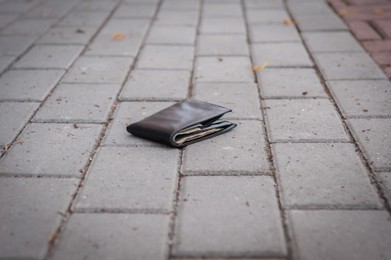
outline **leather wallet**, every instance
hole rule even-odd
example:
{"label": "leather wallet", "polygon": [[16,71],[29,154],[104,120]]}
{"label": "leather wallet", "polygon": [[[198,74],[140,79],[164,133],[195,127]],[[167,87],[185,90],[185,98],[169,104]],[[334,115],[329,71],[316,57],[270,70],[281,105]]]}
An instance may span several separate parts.
{"label": "leather wallet", "polygon": [[225,114],[233,110],[224,107],[204,102],[189,99],[185,99],[142,120],[127,126],[127,131],[136,136],[172,146],[177,147],[183,147],[193,143],[207,139],[224,133],[236,127],[237,124],[219,119]]}

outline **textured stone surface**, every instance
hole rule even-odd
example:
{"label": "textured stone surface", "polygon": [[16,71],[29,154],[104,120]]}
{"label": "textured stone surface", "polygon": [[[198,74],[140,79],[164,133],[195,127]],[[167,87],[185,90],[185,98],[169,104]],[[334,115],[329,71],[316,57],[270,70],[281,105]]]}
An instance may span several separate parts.
{"label": "textured stone surface", "polygon": [[391,253],[389,245],[391,242],[391,222],[388,213],[384,211],[323,211],[290,211],[289,216],[292,226],[292,233],[293,237],[296,241],[294,248],[294,254],[297,259],[355,259],[359,260],[370,259],[386,259]]}
{"label": "textured stone surface", "polygon": [[21,54],[29,48],[36,39],[36,36],[30,36],[14,35],[16,36],[8,35],[3,35],[5,36],[0,36],[0,55],[13,55],[17,56]]}
{"label": "textured stone surface", "polygon": [[258,72],[258,80],[261,92],[262,98],[293,97],[326,97],[324,90],[319,78],[316,73],[316,71],[310,68],[266,68],[265,70]]}
{"label": "textured stone surface", "polygon": [[204,101],[221,105],[232,109],[232,112],[224,116],[225,118],[248,119],[262,119],[256,84],[252,83],[197,83],[193,88],[193,98]]}
{"label": "textured stone surface", "polygon": [[251,24],[264,23],[276,23],[281,24],[284,20],[289,18],[288,14],[285,10],[281,9],[269,10],[256,10],[250,9],[248,10],[247,11],[247,16],[248,22]]}
{"label": "textured stone surface", "polygon": [[125,78],[130,66],[133,62],[133,58],[127,57],[88,57],[84,56],[79,58],[64,77],[63,82],[82,83],[112,83],[121,84]]}
{"label": "textured stone surface", "polygon": [[168,246],[167,242],[168,234],[168,221],[169,217],[164,215],[140,215],[118,214],[74,214],[67,225],[62,238],[54,255],[53,259],[57,260],[94,258],[92,259],[105,259],[109,258],[116,259],[166,259],[168,252]]}
{"label": "textured stone surface", "polygon": [[53,19],[19,19],[14,22],[2,30],[2,34],[15,35],[40,35],[42,34],[49,29],[52,24],[54,24],[55,20]]}
{"label": "textured stone surface", "polygon": [[309,49],[313,52],[336,52],[343,51],[347,52],[351,51],[363,51],[363,49],[360,45],[349,32],[309,32],[303,34],[304,39]]}
{"label": "textured stone surface", "polygon": [[294,17],[301,31],[332,31],[347,30],[347,27],[336,15],[332,14],[328,14],[324,15],[320,14],[312,14],[307,15],[297,15]]}
{"label": "textured stone surface", "polygon": [[204,34],[198,36],[197,49],[197,55],[249,55],[249,50],[246,39],[245,35],[215,35],[211,34],[211,35]]}
{"label": "textured stone surface", "polygon": [[101,12],[88,12],[74,11],[69,14],[62,20],[56,25],[59,26],[84,26],[99,27],[106,18],[109,15]]}
{"label": "textured stone surface", "polygon": [[193,61],[194,51],[194,47],[190,46],[176,46],[152,45],[148,45],[143,48],[141,53],[137,64],[137,68],[152,69],[182,69],[191,70]]}
{"label": "textured stone surface", "polygon": [[254,76],[251,67],[251,62],[249,57],[197,57],[196,62],[195,69],[195,73],[194,80],[197,82],[254,82]]}
{"label": "textured stone surface", "polygon": [[161,10],[159,11],[155,21],[155,24],[164,25],[182,25],[193,26],[197,25],[198,19],[198,12],[195,10],[182,10],[179,12],[176,10],[170,10],[164,9],[166,10]]}
{"label": "textured stone surface", "polygon": [[378,178],[381,185],[383,189],[384,193],[388,200],[390,200],[391,198],[391,172],[379,172],[381,173],[377,173]]}
{"label": "textured stone surface", "polygon": [[48,95],[50,91],[57,83],[65,71],[59,70],[10,70],[2,75],[0,78],[0,89],[1,93],[0,100],[33,101],[41,101]]}
{"label": "textured stone surface", "polygon": [[78,197],[75,209],[80,210],[90,209],[97,210],[133,210],[144,211],[146,210],[167,212],[171,210],[175,192],[177,178],[179,151],[175,149],[163,148],[139,147],[102,147],[95,158],[92,165],[88,173],[86,183]]}
{"label": "textured stone surface", "polygon": [[92,27],[83,27],[80,26],[76,27],[56,27],[52,28],[45,33],[38,41],[38,43],[47,44],[78,44],[82,45],[86,44],[91,39],[93,35],[96,31],[96,28]]}
{"label": "textured stone surface", "polygon": [[61,220],[61,214],[64,214],[71,200],[71,196],[75,191],[79,182],[74,179],[58,179],[50,178],[46,179],[28,178],[0,178],[0,205],[2,209],[0,213],[1,222],[0,227],[0,258],[5,259],[43,259],[48,248],[48,241],[60,224]]}
{"label": "textured stone surface", "polygon": [[2,102],[0,105],[0,123],[1,121],[0,128],[0,146],[3,146],[12,142],[12,141],[21,130],[27,122],[38,107],[40,105],[37,103],[26,103],[6,102]]}
{"label": "textured stone surface", "polygon": [[186,98],[190,82],[190,71],[168,70],[133,70],[130,75],[120,96],[120,100],[180,100]]}
{"label": "textured stone surface", "polygon": [[377,171],[386,171],[391,170],[391,139],[389,138],[389,134],[391,130],[391,119],[377,119],[351,119],[348,121],[353,134],[357,140],[365,155],[368,159],[371,166],[373,168]]}
{"label": "textured stone surface", "polygon": [[199,9],[200,5],[200,1],[198,0],[191,1],[173,0],[167,0],[163,2],[161,6],[161,9],[178,10],[182,11],[183,10],[195,10]]}
{"label": "textured stone surface", "polygon": [[146,40],[146,44],[163,44],[194,45],[196,36],[196,27],[187,26],[165,25],[154,25],[151,30]]}
{"label": "textured stone surface", "polygon": [[213,3],[213,2],[209,4],[206,2],[207,4],[204,5],[203,10],[203,16],[206,17],[241,17],[243,16],[242,9],[240,3],[234,3],[236,4],[230,3]]}
{"label": "textured stone surface", "polygon": [[262,122],[258,121],[237,121],[238,126],[231,131],[222,135],[192,145],[186,148],[184,158],[184,163],[183,167],[185,175],[200,173],[205,175],[224,174],[228,175],[233,174],[257,174],[269,172],[269,165],[266,150],[265,138],[262,127]]}
{"label": "textured stone surface", "polygon": [[275,9],[284,8],[283,1],[281,0],[272,0],[274,1],[266,0],[244,0],[245,7],[249,10],[256,9],[261,9],[259,10],[268,9]]}
{"label": "textured stone surface", "polygon": [[349,140],[345,132],[341,121],[336,111],[329,100],[321,99],[308,99],[304,100],[266,100],[265,103],[268,108],[266,112],[269,128],[269,134],[272,141],[286,141],[321,140],[332,140],[345,141]]}
{"label": "textured stone surface", "polygon": [[10,64],[17,58],[14,56],[0,56],[0,73],[4,71],[4,70],[10,66]]}
{"label": "textured stone surface", "polygon": [[391,83],[387,80],[361,80],[359,81],[330,81],[327,83],[331,91],[343,113],[345,117],[356,116],[391,116]]}
{"label": "textured stone surface", "polygon": [[88,84],[60,84],[45,102],[33,119],[34,122],[68,122],[101,123],[105,122],[110,111],[115,98],[121,86],[113,84],[100,84],[96,85]]}
{"label": "textured stone surface", "polygon": [[314,57],[320,69],[326,80],[351,79],[385,79],[385,75],[383,73],[373,61],[368,54],[364,53],[315,53]]}
{"label": "textured stone surface", "polygon": [[258,24],[250,26],[250,31],[251,43],[277,42],[300,42],[301,40],[299,35],[297,31],[294,26],[287,26],[282,23],[276,24]]}
{"label": "textured stone surface", "polygon": [[82,50],[82,46],[60,45],[55,45],[51,46],[45,45],[36,45],[31,49],[19,60],[14,64],[13,68],[45,68],[62,69],[66,69],[71,66],[75,59],[78,57]]}
{"label": "textured stone surface", "polygon": [[355,151],[355,147],[351,144],[317,144],[313,143],[301,144],[288,143],[286,144],[277,144],[273,145],[274,156],[277,170],[277,174],[282,190],[284,205],[287,208],[353,208],[376,208],[381,207],[375,188],[370,182],[368,173]]}
{"label": "textured stone surface", "polygon": [[275,194],[274,183],[271,177],[261,177],[239,176],[225,177],[218,176],[212,177],[198,176],[184,177],[183,189],[181,193],[174,248],[174,254],[182,255],[206,256],[211,255],[234,256],[260,256],[264,255],[271,256],[284,256],[286,252],[278,206]]}
{"label": "textured stone surface", "polygon": [[206,18],[202,19],[200,29],[199,29],[201,34],[245,34],[246,32],[245,23],[243,19],[244,18],[232,17],[219,17],[215,18]]}
{"label": "textured stone surface", "polygon": [[128,4],[127,3],[121,4],[119,8],[116,11],[113,16],[115,18],[152,18],[156,10],[156,5],[154,4],[149,4],[141,3],[143,1],[140,1],[140,3]]}
{"label": "textured stone surface", "polygon": [[81,174],[79,170],[86,164],[101,129],[101,125],[93,125],[81,124],[77,125],[59,124],[29,124],[24,130],[19,138],[22,143],[13,146],[11,150],[0,160],[0,175],[27,175],[56,176],[70,176],[79,177]]}

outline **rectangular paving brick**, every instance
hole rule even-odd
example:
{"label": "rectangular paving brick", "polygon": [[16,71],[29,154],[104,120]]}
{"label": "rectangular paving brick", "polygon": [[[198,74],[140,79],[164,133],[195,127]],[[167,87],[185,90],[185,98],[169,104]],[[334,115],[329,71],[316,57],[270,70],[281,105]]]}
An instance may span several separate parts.
{"label": "rectangular paving brick", "polygon": [[40,35],[47,31],[50,27],[50,26],[54,24],[56,20],[54,19],[18,19],[1,31],[2,34],[9,35]]}
{"label": "rectangular paving brick", "polygon": [[197,43],[197,55],[213,55],[217,56],[224,55],[230,56],[234,55],[238,55],[249,56],[249,50],[247,42],[247,39],[245,35],[239,35],[235,34],[231,35],[213,35],[203,34],[198,36]]}
{"label": "rectangular paving brick", "polygon": [[212,177],[200,176],[184,177],[180,199],[174,243],[174,254],[178,256],[193,256],[204,257],[208,256],[243,257],[254,257],[258,256],[279,257],[286,255],[284,238],[279,210],[275,193],[274,183],[271,177],[263,176],[232,176],[228,177],[216,176]]}
{"label": "rectangular paving brick", "polygon": [[391,119],[350,119],[348,121],[353,134],[358,141],[359,144],[370,164],[372,168],[376,171],[387,171],[391,170],[391,141],[390,137],[391,127]]}
{"label": "rectangular paving brick", "polygon": [[0,212],[1,225],[0,234],[0,258],[5,259],[43,259],[48,248],[49,244],[48,242],[60,224],[62,216],[66,211],[71,200],[71,196],[76,190],[79,180],[71,179],[37,178],[0,178],[0,205],[2,209]]}
{"label": "rectangular paving brick", "polygon": [[344,52],[342,53],[315,53],[314,58],[326,80],[353,79],[351,80],[360,79],[385,79],[385,75],[373,61],[368,54],[364,53],[365,52],[359,53]]}
{"label": "rectangular paving brick", "polygon": [[166,259],[168,252],[168,237],[169,217],[164,215],[140,215],[118,214],[73,214],[66,226],[57,248],[54,252],[53,259],[58,260],[94,258],[92,259],[102,259],[108,256],[118,259]]}
{"label": "rectangular paving brick", "polygon": [[249,10],[256,9],[283,9],[284,7],[283,1],[281,0],[271,0],[273,1],[267,0],[244,0],[245,7]]}
{"label": "rectangular paving brick", "polygon": [[57,26],[76,26],[99,27],[107,17],[108,13],[107,14],[100,12],[90,12],[74,11],[70,13],[67,16],[57,24]]}
{"label": "rectangular paving brick", "polygon": [[156,10],[157,5],[155,4],[150,4],[138,3],[130,4],[124,3],[119,6],[119,7],[115,12],[113,16],[113,18],[151,18],[153,17]]}
{"label": "rectangular paving brick", "polygon": [[142,50],[140,54],[139,59],[136,66],[137,68],[152,69],[182,69],[191,70],[193,64],[194,52],[194,46],[175,46],[153,45],[146,45]]}
{"label": "rectangular paving brick", "polygon": [[315,70],[311,68],[267,68],[257,73],[260,90],[263,98],[278,98],[301,97],[327,97],[319,78],[317,75]]}
{"label": "rectangular paving brick", "polygon": [[251,64],[249,57],[197,57],[196,62],[195,69],[195,73],[194,80],[197,82],[254,82],[254,77]]}
{"label": "rectangular paving brick", "polygon": [[16,36],[8,35],[0,36],[0,55],[11,55],[18,56],[28,49],[33,43],[36,39],[36,36],[30,36],[14,35]]}
{"label": "rectangular paving brick", "polygon": [[125,78],[128,71],[133,62],[133,58],[129,57],[94,57],[82,56],[77,60],[64,77],[62,81],[64,82],[81,83],[112,83],[121,84]]}
{"label": "rectangular paving brick", "polygon": [[179,152],[177,149],[149,147],[102,147],[99,151],[90,168],[82,191],[78,196],[75,210],[128,210],[144,211],[148,210],[152,212],[158,211],[166,213],[172,210],[175,191],[177,183]]}
{"label": "rectangular paving brick", "polygon": [[324,15],[320,14],[307,14],[305,15],[297,15],[294,17],[301,31],[333,31],[346,30],[348,29],[344,22],[338,17],[334,14],[329,14]]}
{"label": "rectangular paving brick", "polygon": [[200,28],[199,30],[201,34],[246,34],[246,32],[245,23],[243,18],[235,17],[214,17],[212,18],[203,18],[201,22]]}
{"label": "rectangular paving brick", "polygon": [[391,65],[391,52],[382,52],[378,53],[373,53],[372,56],[376,63],[383,66],[387,66]]}
{"label": "rectangular paving brick", "polygon": [[205,2],[203,9],[203,17],[243,17],[242,8],[239,2],[235,4],[231,3],[211,3]]}
{"label": "rectangular paving brick", "polygon": [[55,27],[48,30],[37,42],[43,44],[78,44],[82,45],[87,44],[94,34],[98,28],[92,27],[77,26],[79,27]]}
{"label": "rectangular paving brick", "polygon": [[109,12],[113,10],[117,4],[117,1],[111,1],[99,0],[95,0],[92,5],[91,2],[87,1],[85,1],[78,5],[76,9],[78,11],[97,12],[101,12],[99,11],[105,12]]}
{"label": "rectangular paving brick", "polygon": [[265,104],[267,108],[266,113],[268,123],[270,139],[274,142],[279,141],[292,141],[315,140],[324,141],[329,140],[348,141],[349,139],[345,132],[344,128],[336,110],[332,105],[329,100],[323,99],[306,99],[304,100],[266,100]]}
{"label": "rectangular paving brick", "polygon": [[79,170],[85,166],[101,130],[102,126],[82,124],[77,125],[65,124],[29,124],[24,130],[19,138],[20,143],[13,146],[9,152],[0,161],[0,175],[15,175],[66,176],[79,177],[81,174]]}
{"label": "rectangular paving brick", "polygon": [[0,13],[0,29],[2,29],[9,25],[12,22],[18,17],[18,14],[13,14],[7,13],[9,14],[4,13]]}
{"label": "rectangular paving brick", "polygon": [[198,83],[193,86],[193,98],[227,107],[233,110],[232,113],[228,113],[224,118],[247,119],[262,119],[256,83]]}
{"label": "rectangular paving brick", "polygon": [[62,69],[66,69],[71,66],[71,65],[81,52],[83,48],[82,46],[60,45],[37,45],[32,48],[19,60],[12,66],[15,68],[45,68]]}
{"label": "rectangular paving brick", "polygon": [[2,72],[10,66],[12,62],[16,59],[16,56],[0,56],[0,73]]}
{"label": "rectangular paving brick", "polygon": [[313,65],[311,60],[310,60],[309,56],[302,43],[266,43],[264,44],[252,44],[253,52],[253,58],[256,64],[258,65],[262,64],[266,61],[268,61],[268,67],[308,67]]}
{"label": "rectangular paving brick", "polygon": [[373,80],[351,81],[343,80],[345,81],[328,81],[327,83],[333,95],[336,99],[337,103],[345,117],[358,116],[391,116],[391,83],[387,80]]}
{"label": "rectangular paving brick", "polygon": [[260,10],[256,10],[251,9],[247,10],[247,19],[249,24],[265,24],[274,23],[283,24],[284,20],[290,18],[288,13],[283,9]]}
{"label": "rectangular paving brick", "polygon": [[12,142],[13,140],[22,129],[27,122],[38,107],[40,103],[26,102],[21,103],[17,102],[0,102],[0,111],[3,111],[0,115],[0,145],[3,149],[3,146]]}
{"label": "rectangular paving brick", "polygon": [[51,3],[53,2],[47,1],[49,2],[42,2],[38,5],[31,9],[26,13],[24,15],[25,17],[32,18],[44,18],[42,19],[52,18],[54,19],[62,17],[70,11],[77,3],[74,1],[58,1]]}
{"label": "rectangular paving brick", "polygon": [[383,189],[384,193],[386,197],[390,202],[391,198],[391,172],[381,172],[376,174],[378,176],[379,182]]}
{"label": "rectangular paving brick", "polygon": [[374,23],[375,27],[380,31],[384,38],[391,38],[391,30],[390,28],[391,24],[391,20],[375,20]]}
{"label": "rectangular paving brick", "polygon": [[292,224],[292,236],[295,241],[293,250],[295,258],[304,260],[317,259],[350,259],[354,257],[357,259],[371,259],[376,260],[385,259],[391,255],[391,251],[389,245],[391,242],[391,223],[389,219],[389,214],[385,211],[370,211],[366,210],[362,211],[327,211],[323,210],[315,211],[295,211],[289,211],[289,217]]}
{"label": "rectangular paving brick", "polygon": [[109,127],[108,131],[106,132],[106,136],[103,141],[103,146],[157,146],[162,147],[163,145],[149,140],[140,138],[129,134],[126,130],[126,126],[132,123],[136,122],[161,110],[168,107],[174,103],[168,102],[121,102],[114,116],[114,119]]}
{"label": "rectangular paving brick", "polygon": [[363,48],[361,46],[351,34],[347,32],[308,32],[303,34],[303,38],[311,52],[335,52],[344,51],[348,52],[359,51],[363,51]]}
{"label": "rectangular paving brick", "polygon": [[111,111],[112,105],[120,88],[120,85],[112,84],[100,84],[96,85],[90,84],[60,84],[46,101],[35,116],[32,122],[72,122],[95,123],[101,123],[105,122],[110,111]]}
{"label": "rectangular paving brick", "polygon": [[[137,55],[141,45],[141,43],[147,31],[150,21],[146,19],[120,19],[116,20],[110,20],[100,32],[88,48],[85,55],[114,56],[131,56],[135,57]],[[117,39],[113,39],[113,34],[115,37],[115,34],[123,34],[125,38]]]}
{"label": "rectangular paving brick", "polygon": [[249,27],[250,31],[250,37],[252,43],[275,42],[300,42],[301,40],[299,35],[297,31],[294,26],[289,26],[282,24],[254,24]]}
{"label": "rectangular paving brick", "polygon": [[120,100],[180,100],[187,97],[191,76],[190,71],[170,70],[133,70],[130,75],[120,96]]}
{"label": "rectangular paving brick", "polygon": [[277,176],[281,186],[284,208],[380,208],[381,206],[379,199],[374,186],[370,182],[368,173],[355,151],[354,145],[337,143],[333,144],[309,143],[288,143],[273,145],[274,155],[277,171]]}
{"label": "rectangular paving brick", "polygon": [[167,10],[161,10],[159,11],[155,20],[155,25],[181,25],[196,26],[198,22],[199,15],[197,10],[182,10],[179,12],[176,10],[169,10],[165,9]]}
{"label": "rectangular paving brick", "polygon": [[289,9],[296,17],[296,15],[315,14],[334,14],[333,10],[331,9],[326,1],[290,1],[292,2],[288,2]]}
{"label": "rectangular paving brick", "polygon": [[50,91],[57,83],[65,71],[61,70],[9,70],[0,77],[0,89],[1,93],[0,100],[30,101],[42,101],[48,95]]}
{"label": "rectangular paving brick", "polygon": [[148,36],[146,40],[146,44],[161,44],[194,45],[196,37],[196,27],[188,26],[164,25],[154,25],[150,31]]}
{"label": "rectangular paving brick", "polygon": [[262,128],[262,121],[237,121],[238,126],[230,132],[224,134],[192,145],[187,147],[185,151],[183,169],[183,174],[187,175],[196,174],[210,175],[221,174],[229,175],[234,174],[264,174],[269,172],[269,167],[268,156],[266,151],[265,134]]}
{"label": "rectangular paving brick", "polygon": [[38,4],[39,4],[39,1],[7,1],[1,5],[1,12],[12,13],[16,13],[20,14],[26,12],[31,9]]}
{"label": "rectangular paving brick", "polygon": [[361,21],[353,21],[348,23],[349,26],[352,31],[352,32],[358,40],[377,40],[381,39],[381,37],[368,23]]}
{"label": "rectangular paving brick", "polygon": [[179,0],[166,0],[162,2],[161,9],[180,10],[198,10],[200,7],[200,1],[198,0],[187,1]]}

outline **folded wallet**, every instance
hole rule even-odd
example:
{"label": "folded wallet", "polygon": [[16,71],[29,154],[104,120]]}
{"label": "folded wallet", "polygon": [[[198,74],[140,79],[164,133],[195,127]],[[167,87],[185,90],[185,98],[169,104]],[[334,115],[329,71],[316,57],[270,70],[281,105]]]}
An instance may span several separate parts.
{"label": "folded wallet", "polygon": [[189,99],[185,99],[142,120],[127,126],[127,131],[133,135],[165,144],[176,147],[183,147],[193,143],[207,139],[224,133],[236,127],[237,124],[219,119],[225,114],[233,110],[221,106]]}

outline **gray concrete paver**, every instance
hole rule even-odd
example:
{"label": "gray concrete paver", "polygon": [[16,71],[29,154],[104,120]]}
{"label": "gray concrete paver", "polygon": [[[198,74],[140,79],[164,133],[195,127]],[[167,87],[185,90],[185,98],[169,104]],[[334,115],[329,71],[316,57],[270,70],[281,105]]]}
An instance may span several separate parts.
{"label": "gray concrete paver", "polygon": [[238,35],[236,34],[228,35],[201,34],[198,37],[196,52],[198,56],[203,55],[221,56],[228,55],[226,56],[238,55],[249,56],[249,49],[245,35]]}
{"label": "gray concrete paver", "polygon": [[11,55],[18,56],[28,49],[33,43],[36,39],[36,36],[30,36],[14,35],[16,36],[8,35],[0,36],[0,55]]}
{"label": "gray concrete paver", "polygon": [[76,26],[78,27],[55,27],[48,30],[37,42],[43,44],[73,44],[77,45],[78,44],[83,45],[87,44],[92,37],[96,31],[97,28],[91,27]]}
{"label": "gray concrete paver", "polygon": [[7,35],[41,35],[47,31],[56,21],[55,19],[17,19],[17,20],[13,22],[1,31],[2,34]]}

